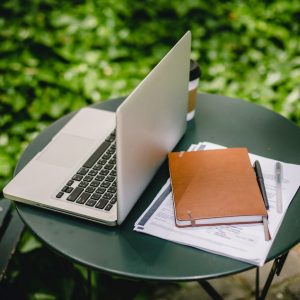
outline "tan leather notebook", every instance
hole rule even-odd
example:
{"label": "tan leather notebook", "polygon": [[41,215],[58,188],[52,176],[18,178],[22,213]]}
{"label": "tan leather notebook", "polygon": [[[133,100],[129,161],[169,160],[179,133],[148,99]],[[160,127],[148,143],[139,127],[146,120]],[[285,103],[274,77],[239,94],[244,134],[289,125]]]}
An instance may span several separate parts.
{"label": "tan leather notebook", "polygon": [[263,217],[267,217],[267,213],[246,148],[230,148],[225,149],[185,152],[177,152],[169,153],[168,157],[169,161],[169,168],[173,193],[174,206],[176,225],[180,227],[191,226],[233,224],[263,222]]}

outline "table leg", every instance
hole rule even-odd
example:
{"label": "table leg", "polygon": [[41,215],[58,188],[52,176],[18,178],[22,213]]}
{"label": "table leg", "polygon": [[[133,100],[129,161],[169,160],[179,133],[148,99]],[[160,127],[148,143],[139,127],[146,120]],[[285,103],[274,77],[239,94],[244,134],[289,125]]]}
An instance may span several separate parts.
{"label": "table leg", "polygon": [[260,286],[259,288],[260,274],[260,267],[256,267],[256,284],[255,295],[255,299],[258,300],[259,300]]}
{"label": "table leg", "polygon": [[220,295],[211,284],[206,281],[198,281],[198,282],[201,286],[207,293],[212,299],[217,300],[221,300],[223,299]]}
{"label": "table leg", "polygon": [[272,267],[269,274],[261,293],[260,295],[259,291],[259,268],[256,269],[256,300],[264,300],[267,294],[271,284],[275,275],[279,276],[280,274],[289,252],[287,252],[283,254],[275,259]]}

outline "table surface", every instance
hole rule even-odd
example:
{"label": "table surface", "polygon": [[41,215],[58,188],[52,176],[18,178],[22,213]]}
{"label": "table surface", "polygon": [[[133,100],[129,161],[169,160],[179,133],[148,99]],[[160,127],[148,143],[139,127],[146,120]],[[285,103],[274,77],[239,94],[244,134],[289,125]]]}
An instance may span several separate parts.
{"label": "table surface", "polygon": [[[74,261],[91,268],[112,274],[138,279],[176,281],[182,281],[210,279],[240,272],[255,267],[249,264],[164,240],[144,234],[133,231],[134,223],[151,202],[168,177],[167,161],[161,167],[123,224],[112,228],[73,217],[18,203],[17,208],[21,217],[37,237],[55,251]],[[241,100],[207,94],[198,94],[195,119],[189,122],[186,134],[174,150],[186,150],[191,143],[207,141],[230,147],[247,147],[249,152],[291,163],[300,164],[300,128],[281,116],[263,107]],[[268,256],[269,261],[291,248],[300,241],[300,192],[298,191],[288,210],[284,220]],[[55,122],[40,134],[27,148],[20,159],[15,172],[16,173],[39,151],[48,143],[51,138],[71,117],[73,112]],[[117,99],[104,102],[94,106],[114,112],[123,99]]]}

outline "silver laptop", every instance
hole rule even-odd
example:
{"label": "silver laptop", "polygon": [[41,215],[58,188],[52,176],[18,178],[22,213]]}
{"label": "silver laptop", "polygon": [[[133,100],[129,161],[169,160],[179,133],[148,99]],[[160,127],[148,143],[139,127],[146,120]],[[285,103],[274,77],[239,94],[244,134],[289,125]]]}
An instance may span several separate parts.
{"label": "silver laptop", "polygon": [[94,108],[84,108],[78,111],[70,120],[54,137],[45,148],[34,157],[12,180],[3,190],[4,196],[9,199],[65,213],[109,225],[121,224],[124,220],[166,157],[167,153],[171,151],[185,132],[186,121],[191,40],[191,33],[187,32],[125,100],[118,108],[115,113]]}

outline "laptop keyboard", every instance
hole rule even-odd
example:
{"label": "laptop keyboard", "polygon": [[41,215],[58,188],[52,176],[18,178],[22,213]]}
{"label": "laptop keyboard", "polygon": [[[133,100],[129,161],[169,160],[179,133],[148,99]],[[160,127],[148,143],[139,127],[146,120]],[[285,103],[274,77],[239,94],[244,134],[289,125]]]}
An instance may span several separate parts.
{"label": "laptop keyboard", "polygon": [[106,211],[110,211],[115,203],[117,202],[117,187],[116,178],[117,174],[116,167],[116,153],[115,132],[114,130],[106,139],[76,173],[66,183],[62,189],[57,193],[56,198],[64,199],[68,201]]}

